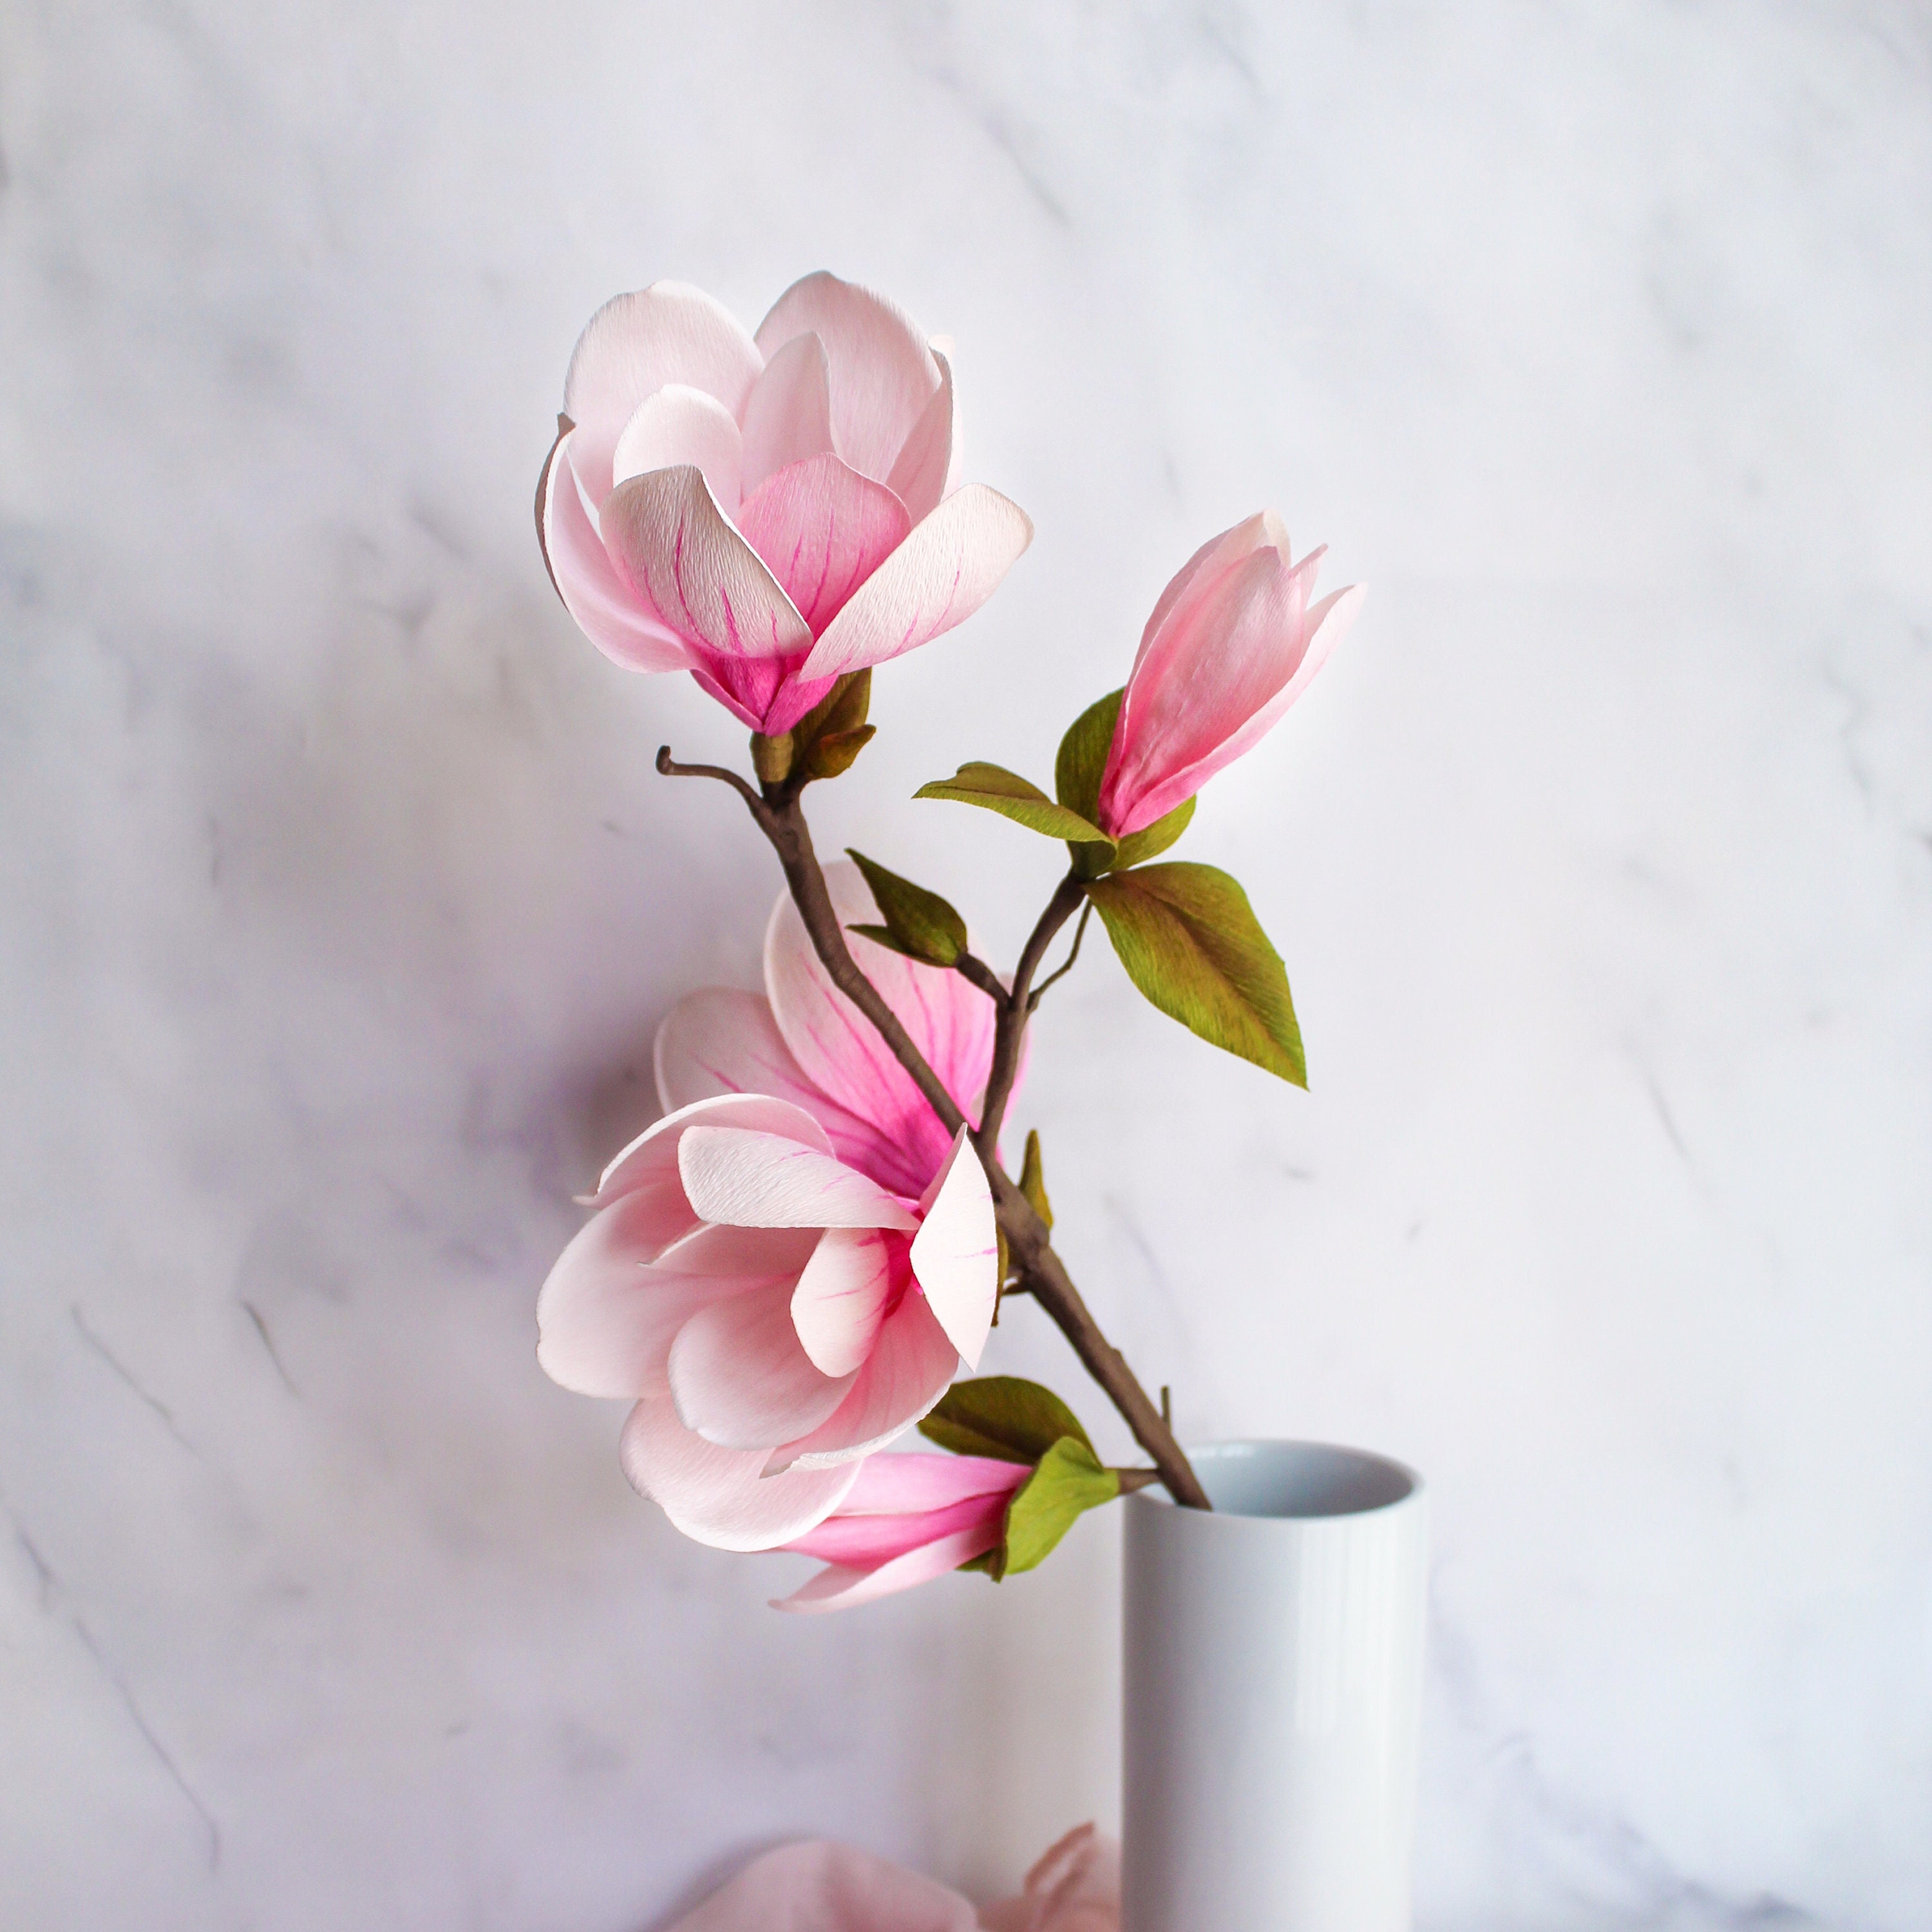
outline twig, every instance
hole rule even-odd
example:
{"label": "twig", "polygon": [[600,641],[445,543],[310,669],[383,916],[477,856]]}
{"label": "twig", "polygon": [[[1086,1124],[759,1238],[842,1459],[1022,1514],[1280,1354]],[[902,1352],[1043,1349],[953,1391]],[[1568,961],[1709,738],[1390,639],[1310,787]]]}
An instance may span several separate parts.
{"label": "twig", "polygon": [[[1212,1504],[1160,1414],[1087,1308],[1054,1250],[1045,1223],[999,1164],[994,1148],[1018,1064],[1031,978],[1054,935],[1085,896],[1080,881],[1070,872],[1041,916],[998,1012],[993,1066],[988,1078],[985,1116],[974,1144],[985,1168],[1012,1267],[1122,1415],[1177,1503],[1206,1510]],[[718,766],[679,765],[666,748],[660,751],[656,766],[664,775],[720,778],[737,790],[773,848],[814,951],[834,982],[873,1024],[950,1134],[965,1124],[965,1116],[886,1001],[854,962],[830,896],[798,798],[803,780],[788,779],[759,793],[740,776]]]}
{"label": "twig", "polygon": [[1072,970],[1078,956],[1082,942],[1094,908],[1090,898],[1082,906],[1071,950],[1065,962],[1034,987],[1028,1000],[1028,1015],[1036,1011],[1046,992]]}
{"label": "twig", "polygon": [[955,962],[953,969],[989,997],[998,1007],[1003,1007],[1009,998],[1008,989],[988,965],[970,952],[962,952]]}
{"label": "twig", "polygon": [[992,1161],[1019,1064],[1024,1034],[1031,1010],[1030,999],[1032,980],[1054,934],[1086,898],[1084,884],[1071,870],[1059,884],[1025,944],[1014,973],[1011,991],[999,1011],[982,1115],[974,1138],[983,1160]]}

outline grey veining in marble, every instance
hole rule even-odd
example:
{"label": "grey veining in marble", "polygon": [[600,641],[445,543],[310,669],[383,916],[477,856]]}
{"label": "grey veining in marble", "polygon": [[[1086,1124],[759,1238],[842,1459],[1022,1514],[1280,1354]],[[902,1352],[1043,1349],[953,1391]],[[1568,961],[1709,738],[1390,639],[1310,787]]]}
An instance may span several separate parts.
{"label": "grey veining in marble", "polygon": [[[1140,1004],[1102,948],[1050,1001],[1022,1120],[1042,1128],[1070,1264],[1189,1432],[1321,1436],[1384,1449],[1428,1472],[1437,1528],[1418,1900],[1424,1932],[1810,1926],[1919,1932],[1932,1903],[1932,54],[1910,4],[955,5],[11,0],[0,23],[0,1922],[16,1928],[644,1931],[760,1844],[830,1832],[991,1894],[1066,1825],[1115,1807],[1118,1525],[1090,1520],[1046,1570],[998,1588],[964,1578],[837,1620],[778,1619],[763,1606],[801,1567],[686,1545],[621,1480],[614,1410],[551,1389],[533,1366],[532,1298],[601,1156],[649,1118],[651,1029],[693,985],[751,980],[775,871],[722,792],[655,778],[652,752],[736,755],[736,730],[686,682],[626,676],[578,638],[543,579],[528,504],[575,331],[602,298],[663,274],[699,282],[752,319],[792,277],[821,264],[886,287],[956,346],[972,470],[1034,513],[1036,544],[981,616],[879,679],[879,741],[818,808],[823,829],[952,892],[1006,958],[1053,876],[1043,844],[908,794],[975,755],[1044,772],[1060,726],[1119,677],[1160,584],[1201,538],[1267,501],[1373,592],[1348,646],[1277,736],[1205,795],[1191,848],[1241,877],[1290,962],[1315,1084],[1305,1097],[1202,1048]],[[1048,1375],[1102,1422],[1058,1342],[1016,1314],[994,1365]]]}

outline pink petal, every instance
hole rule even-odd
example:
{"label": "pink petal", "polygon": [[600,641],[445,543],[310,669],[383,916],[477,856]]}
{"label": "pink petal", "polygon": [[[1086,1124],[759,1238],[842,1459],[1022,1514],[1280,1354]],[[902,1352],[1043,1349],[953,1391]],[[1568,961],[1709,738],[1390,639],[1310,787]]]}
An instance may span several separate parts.
{"label": "pink petal", "polygon": [[1075,1828],[1048,1849],[1027,1874],[1023,1896],[994,1907],[983,1921],[986,1932],[1120,1932],[1121,1886],[1120,1846],[1089,1822]]}
{"label": "pink petal", "polygon": [[965,620],[986,600],[1030,541],[1033,526],[1018,507],[986,485],[974,484],[957,490],[927,515],[854,596],[818,640],[803,668],[806,676],[829,676],[886,662],[910,650]]}
{"label": "pink petal", "polygon": [[782,1276],[788,1285],[794,1283],[812,1256],[820,1238],[820,1230],[795,1228],[764,1228],[705,1224],[662,1251],[652,1265],[664,1274],[736,1277],[764,1284]]}
{"label": "pink petal", "polygon": [[742,325],[714,298],[686,284],[667,281],[611,299],[593,316],[575,345],[566,380],[564,409],[584,434],[577,464],[594,506],[601,507],[611,487],[611,463],[617,440],[641,401],[667,383],[680,383],[706,392],[737,418],[764,360]]}
{"label": "pink petal", "polygon": [[686,1193],[694,1210],[706,1221],[753,1227],[849,1227],[912,1228],[918,1225],[916,1216],[896,1197],[833,1156],[781,1135],[695,1124],[683,1132],[678,1148],[679,1169]]}
{"label": "pink petal", "polygon": [[743,494],[750,496],[771,474],[796,462],[833,451],[827,363],[824,345],[815,333],[794,337],[773,356],[749,394],[742,418]]}
{"label": "pink petal", "polygon": [[903,1184],[894,1144],[880,1130],[824,1093],[806,1078],[780,1034],[768,1000],[762,994],[712,988],[688,995],[676,1006],[661,1026],[656,1042],[655,1068],[660,1102],[668,1110],[724,1094],[748,1092],[780,1097],[807,1111],[819,1122],[838,1157],[896,1192],[916,1197],[924,1184]]}
{"label": "pink petal", "polygon": [[693,680],[754,730],[772,736],[789,729],[832,688],[832,679],[801,682],[797,675],[805,659],[802,651],[782,658],[736,656],[712,651],[700,644],[690,646]]}
{"label": "pink petal", "polygon": [[1192,588],[1209,582],[1228,567],[1261,548],[1276,548],[1286,560],[1291,554],[1288,532],[1277,512],[1265,508],[1203,544],[1164,588],[1144,628],[1133,667],[1137,670],[1167,619]]}
{"label": "pink petal", "polygon": [[827,1154],[831,1146],[823,1130],[809,1114],[785,1101],[760,1095],[735,1095],[700,1101],[660,1119],[622,1150],[602,1175],[597,1191],[585,1204],[601,1207],[633,1190],[646,1193],[656,1205],[666,1244],[688,1232],[697,1222],[678,1173],[677,1144],[685,1130],[694,1125],[726,1126],[784,1137]]}
{"label": "pink petal", "polygon": [[981,1932],[976,1916],[968,1900],[944,1886],[847,1845],[820,1841],[787,1845],[761,1856],[669,1932]]}
{"label": "pink petal", "polygon": [[632,478],[614,488],[599,515],[604,543],[622,577],[639,598],[678,635],[723,656],[773,658],[805,650],[812,634],[776,580],[718,508],[697,466],[685,465]]}
{"label": "pink petal", "polygon": [[643,1400],[632,1410],[622,1433],[620,1455],[626,1475],[636,1488],[658,1503],[680,1532],[712,1547],[742,1551],[770,1549],[800,1536],[832,1513],[849,1489],[856,1472],[853,1466],[788,1472],[767,1478],[764,1451],[727,1449],[706,1442],[681,1424],[669,1398]]}
{"label": "pink petal", "polygon": [[[789,896],[780,896],[767,929],[765,951],[766,983],[777,1027],[805,1077],[838,1105],[873,1124],[886,1143],[872,1176],[895,1191],[916,1198],[946,1162],[952,1138],[872,1024],[830,980]],[[853,956],[967,1114],[976,1113],[991,1065],[994,1018],[992,1001],[956,972],[918,964],[848,932]],[[842,928],[878,920],[877,908],[856,866],[842,860],[825,867],[825,880]]]}
{"label": "pink petal", "polygon": [[923,1453],[878,1454],[866,1459],[858,1479],[840,1505],[841,1516],[867,1514],[902,1515],[946,1508],[972,1498],[997,1496],[1004,1501],[1033,1474],[1031,1466],[998,1459]]}
{"label": "pink petal", "polygon": [[[854,1514],[844,1508],[786,1547],[788,1550],[844,1566],[870,1568],[962,1530],[1001,1523],[1007,1507],[1010,1492],[1004,1491],[960,1500],[929,1510],[897,1514]],[[890,1455],[868,1460],[911,1460]]]}
{"label": "pink petal", "polygon": [[1309,640],[1294,670],[1286,682],[1226,740],[1203,756],[1144,793],[1132,814],[1137,823],[1124,828],[1130,831],[1148,825],[1199,790],[1214,774],[1249,751],[1272,729],[1306,689],[1352,624],[1366,596],[1366,587],[1358,584],[1334,592],[1308,610],[1302,622]]}
{"label": "pink petal", "polygon": [[824,344],[829,367],[834,446],[847,462],[867,477],[884,482],[940,380],[938,368],[920,332],[903,311],[881,296],[821,272],[803,278],[782,295],[757,331],[757,346],[769,360],[801,334],[816,333]]}
{"label": "pink petal", "polygon": [[565,606],[584,633],[606,656],[628,668],[652,672],[687,668],[692,660],[688,648],[635,596],[610,560],[584,502],[572,462],[572,448],[582,432],[572,430],[554,449],[541,484],[543,548],[552,580]]}
{"label": "pink petal", "polygon": [[997,1520],[964,1528],[870,1570],[835,1566],[824,1570],[788,1598],[773,1600],[772,1607],[788,1612],[811,1613],[847,1609],[915,1586],[947,1574],[995,1546],[1002,1532]]}
{"label": "pink petal", "polygon": [[[1202,572],[1142,654],[1127,688],[1101,790],[1101,820],[1118,836],[1145,828],[1260,740],[1301,693],[1352,616],[1358,600],[1328,600],[1314,614],[1306,609],[1306,592],[1321,552],[1291,568],[1285,552],[1262,546],[1241,556],[1211,577]],[[1318,630],[1324,633],[1318,654],[1310,651]]]}
{"label": "pink petal", "polygon": [[767,565],[815,636],[824,629],[856,591],[904,540],[911,525],[905,508],[890,489],[863,476],[830,454],[809,458],[776,472],[740,506],[737,520],[744,536]]}
{"label": "pink petal", "polygon": [[924,1218],[911,1245],[910,1260],[914,1275],[942,1329],[969,1367],[976,1367],[991,1326],[998,1288],[997,1231],[992,1196],[984,1168],[962,1128],[945,1167],[932,1184],[924,1208]]}
{"label": "pink petal", "polygon": [[738,424],[723,405],[701,391],[683,385],[668,385],[641,403],[618,439],[613,458],[614,478],[616,483],[655,470],[689,464],[700,470],[713,499],[728,512],[738,504],[741,492],[742,452]]}
{"label": "pink petal", "polygon": [[864,1365],[839,1408],[820,1428],[774,1452],[770,1467],[833,1466],[870,1454],[898,1436],[925,1415],[942,1396],[960,1365],[958,1354],[921,1294],[908,1293],[884,1322]]}
{"label": "pink petal", "polygon": [[940,374],[941,386],[930,399],[901,450],[886,482],[915,523],[926,517],[945,496],[957,461],[957,422],[952,376],[948,358],[935,351],[934,358]]}
{"label": "pink petal", "polygon": [[652,1265],[649,1240],[640,1240],[632,1223],[650,1217],[649,1201],[635,1195],[624,1197],[597,1214],[569,1244],[550,1273],[538,1299],[538,1363],[552,1381],[590,1396],[637,1397],[664,1391],[667,1360],[674,1338],[686,1322],[712,1303],[776,1282],[786,1292],[795,1276],[783,1279],[769,1269],[705,1269]]}
{"label": "pink petal", "polygon": [[892,1256],[888,1240],[877,1230],[833,1228],[826,1231],[800,1276],[790,1302],[790,1318],[799,1341],[813,1364],[826,1376],[848,1376],[857,1370],[868,1356],[885,1315],[892,1285]]}
{"label": "pink petal", "polygon": [[707,1441],[727,1448],[750,1450],[790,1441],[817,1428],[838,1408],[850,1386],[852,1376],[828,1377],[817,1370],[800,1344],[790,1314],[792,1283],[787,1282],[717,1301],[694,1314],[678,1331],[669,1352],[667,1374],[680,1422]]}

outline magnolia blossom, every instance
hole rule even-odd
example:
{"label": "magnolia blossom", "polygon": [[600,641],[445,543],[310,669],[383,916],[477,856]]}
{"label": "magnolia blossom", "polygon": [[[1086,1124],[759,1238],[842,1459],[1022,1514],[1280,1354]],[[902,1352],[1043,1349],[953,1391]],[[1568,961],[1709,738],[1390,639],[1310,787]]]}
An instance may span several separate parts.
{"label": "magnolia blossom", "polygon": [[996,1548],[1002,1538],[1006,1511],[1013,1495],[1034,1472],[1028,1465],[986,1458],[927,1454],[884,1454],[868,1458],[836,1512],[809,1532],[783,1546],[785,1550],[821,1558],[829,1566],[775,1608],[796,1612],[821,1612],[850,1607],[938,1577]]}
{"label": "magnolia blossom", "polygon": [[902,312],[882,297],[820,272],[788,289],[752,335],[714,298],[689,286],[665,281],[606,303],[583,332],[568,366],[560,434],[538,484],[538,528],[552,579],[572,616],[598,648],[626,667],[649,671],[683,669],[756,731],[783,733],[818,701],[838,675],[898,656],[962,622],[984,602],[1030,540],[1031,525],[1015,504],[982,484],[956,487],[957,435],[951,369]]}
{"label": "magnolia blossom", "polygon": [[[686,1534],[720,1548],[760,1550],[793,1541],[846,1500],[866,1456],[911,1426],[938,1400],[964,1360],[976,1366],[991,1322],[997,1288],[997,1235],[986,1174],[963,1132],[950,1136],[869,1024],[824,973],[790,900],[781,898],[766,932],[765,995],[712,988],[682,1000],[661,1028],[656,1050],[660,1098],[670,1112],[614,1162],[590,1203],[597,1211],[557,1262],[538,1299],[539,1361],[556,1381],[583,1393],[635,1399],[621,1448],[627,1474]],[[970,1118],[984,1090],[993,1046],[991,1002],[954,973],[917,964],[854,936],[855,956]],[[856,867],[838,864],[826,877],[842,926],[878,918]]]}
{"label": "magnolia blossom", "polygon": [[1148,622],[1120,709],[1099,796],[1098,823],[1116,839],[1143,830],[1194,795],[1212,776],[1256,745],[1302,693],[1356,614],[1365,590],[1351,586],[1310,604],[1322,547],[1292,564],[1287,532],[1278,514],[1265,510],[1206,543],[1166,587]]}

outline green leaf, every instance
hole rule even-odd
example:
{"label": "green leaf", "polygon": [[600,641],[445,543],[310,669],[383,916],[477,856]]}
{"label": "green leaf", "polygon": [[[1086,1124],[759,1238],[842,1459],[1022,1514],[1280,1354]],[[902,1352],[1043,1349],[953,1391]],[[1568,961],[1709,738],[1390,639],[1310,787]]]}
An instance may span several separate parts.
{"label": "green leaf", "polygon": [[974,760],[962,766],[953,779],[924,784],[914,795],[917,799],[938,798],[968,803],[994,811],[1046,836],[1070,842],[1098,842],[1112,853],[1113,845],[1089,819],[1054,802],[1030,782],[996,765]]}
{"label": "green leaf", "polygon": [[[1100,792],[1124,693],[1124,687],[1098,700],[1078,718],[1064,737],[1056,760],[1056,790],[1060,803],[1097,824]],[[1118,842],[1118,850],[1103,854],[1075,847],[1076,866],[1082,877],[1091,878],[1142,864],[1170,848],[1184,832],[1194,813],[1195,802],[1191,797],[1150,826]]]}
{"label": "green leaf", "polygon": [[796,748],[794,734],[788,732],[772,736],[754,732],[751,736],[751,751],[754,772],[763,784],[781,784],[790,773],[794,763]]}
{"label": "green leaf", "polygon": [[1191,796],[1150,825],[1121,839],[1111,869],[1118,871],[1138,866],[1171,848],[1186,831],[1194,814],[1196,800]]}
{"label": "green leaf", "polygon": [[1125,687],[1102,698],[1081,715],[1063,737],[1056,758],[1055,789],[1060,803],[1091,823],[1096,821],[1100,792]]}
{"label": "green leaf", "polygon": [[802,751],[824,736],[855,730],[866,724],[868,715],[872,671],[868,668],[839,676],[826,696],[794,726],[792,734]]}
{"label": "green leaf", "polygon": [[1082,1513],[1115,1500],[1120,1491],[1119,1475],[1102,1465],[1090,1444],[1068,1436],[1055,1442],[1042,1458],[1032,1475],[1014,1496],[1006,1510],[1003,1545],[994,1554],[1001,1560],[991,1572],[998,1579],[1029,1570],[1046,1559]]}
{"label": "green leaf", "polygon": [[1186,862],[1172,862],[1113,874],[1090,884],[1088,892],[1130,978],[1149,1001],[1210,1042],[1300,1086],[1306,1086],[1303,1046],[1282,963],[1259,925],[1239,884],[1215,868]]}
{"label": "green leaf", "polygon": [[[860,868],[885,923],[885,942],[909,957],[941,967],[952,966],[967,949],[968,933],[961,915],[944,898],[892,873],[849,848],[848,855]],[[879,939],[878,929],[855,926],[853,929]]]}
{"label": "green leaf", "polygon": [[762,783],[780,784],[797,770],[807,779],[834,778],[847,771],[876,732],[867,722],[872,674],[869,668],[838,677],[826,696],[788,732],[770,736],[754,732],[751,742],[754,767]]}
{"label": "green leaf", "polygon": [[877,728],[868,723],[849,730],[826,733],[814,740],[804,755],[804,768],[810,778],[824,779],[842,776],[850,767],[867,744],[876,735]]}
{"label": "green leaf", "polygon": [[952,1453],[1036,1464],[1060,1438],[1070,1438],[1091,1449],[1086,1432],[1066,1405],[1044,1387],[1023,1378],[997,1376],[956,1382],[919,1426],[921,1434]]}
{"label": "green leaf", "polygon": [[1025,1144],[1022,1171],[1018,1184],[1021,1192],[1050,1232],[1054,1220],[1044,1184],[1040,1137],[1036,1130],[1029,1131]]}

